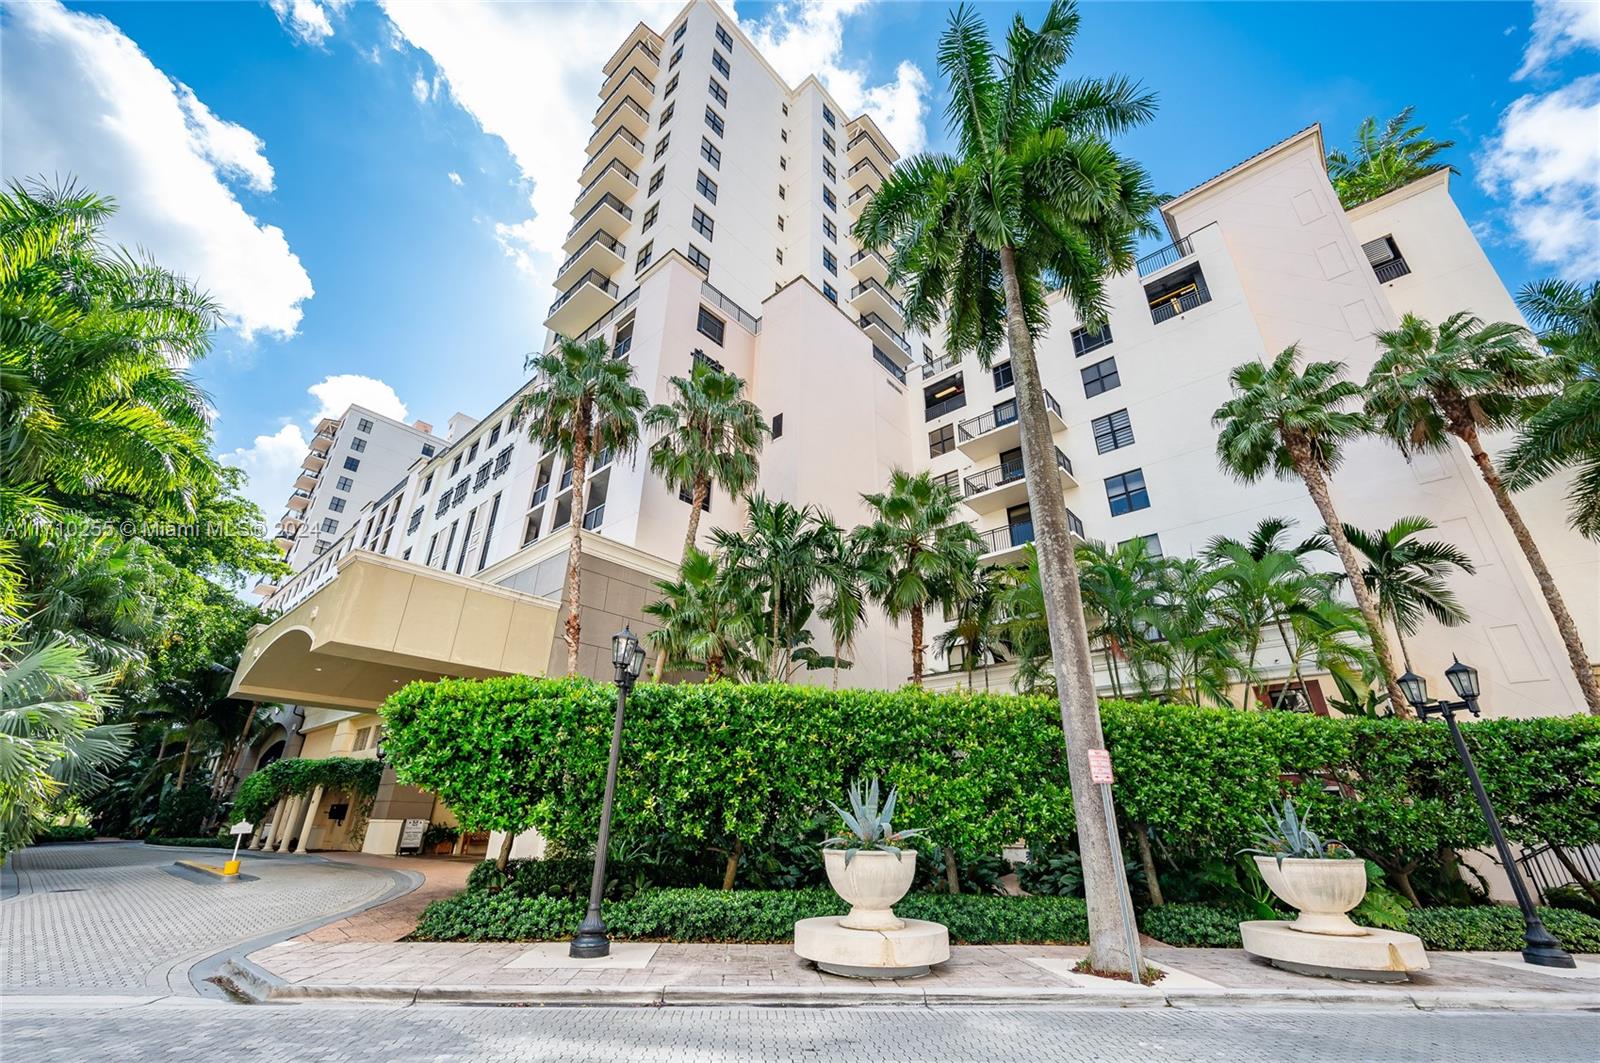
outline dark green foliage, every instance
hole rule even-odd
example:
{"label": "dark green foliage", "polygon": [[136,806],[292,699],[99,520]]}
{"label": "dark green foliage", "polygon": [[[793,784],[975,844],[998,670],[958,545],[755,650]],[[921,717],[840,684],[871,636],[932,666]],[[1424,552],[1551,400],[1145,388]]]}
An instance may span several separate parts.
{"label": "dark green foliage", "polygon": [[34,837],[29,844],[73,843],[94,841],[98,837],[94,827],[86,825],[52,825]]}
{"label": "dark green foliage", "polygon": [[1055,852],[1041,851],[1030,851],[1030,860],[1017,868],[1018,880],[1022,889],[1031,895],[1082,897],[1084,890],[1083,877],[1080,857],[1076,850],[1067,849]]}
{"label": "dark green foliage", "polygon": [[1544,901],[1551,907],[1577,911],[1600,919],[1600,907],[1589,893],[1576,883],[1569,883],[1544,891]]}
{"label": "dark green foliage", "polygon": [[421,940],[547,940],[573,936],[581,918],[583,906],[575,900],[548,896],[526,897],[509,892],[468,891],[433,902],[424,910],[413,938]]}
{"label": "dark green foliage", "polygon": [[1262,917],[1248,908],[1191,903],[1171,903],[1144,911],[1139,918],[1141,931],[1167,944],[1178,947],[1206,947],[1239,948],[1242,944],[1238,923]]}
{"label": "dark green foliage", "polygon": [[144,839],[146,844],[171,847],[214,848],[232,850],[236,841],[232,835],[219,835],[212,837],[197,836],[191,837],[173,836],[169,837],[153,836]]}
{"label": "dark green foliage", "polygon": [[217,803],[208,786],[193,781],[183,789],[169,789],[161,798],[152,826],[152,834],[166,836],[194,836],[200,834],[206,822],[217,809]]}
{"label": "dark green foliage", "polygon": [[287,795],[309,793],[319,784],[327,791],[338,790],[363,799],[369,806],[382,777],[383,765],[375,759],[331,757],[323,759],[293,759],[276,761],[244,779],[235,797],[230,822],[248,821],[258,824],[280,798]]}

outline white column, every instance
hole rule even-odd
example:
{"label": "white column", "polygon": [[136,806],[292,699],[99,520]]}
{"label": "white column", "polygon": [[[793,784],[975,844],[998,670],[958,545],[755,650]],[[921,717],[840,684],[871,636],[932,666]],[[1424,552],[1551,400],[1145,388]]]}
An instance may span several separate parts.
{"label": "white column", "polygon": [[290,851],[290,843],[293,832],[293,827],[304,799],[304,795],[291,795],[284,811],[284,828],[278,833],[274,850],[281,853]]}
{"label": "white column", "polygon": [[322,784],[316,785],[307,805],[295,852],[299,854],[306,854],[308,850],[308,842],[315,818],[323,796],[324,788]]}
{"label": "white column", "polygon": [[264,823],[258,831],[251,848],[258,851],[268,847],[272,844],[277,829],[281,825],[285,799],[280,798],[273,807],[270,821]]}

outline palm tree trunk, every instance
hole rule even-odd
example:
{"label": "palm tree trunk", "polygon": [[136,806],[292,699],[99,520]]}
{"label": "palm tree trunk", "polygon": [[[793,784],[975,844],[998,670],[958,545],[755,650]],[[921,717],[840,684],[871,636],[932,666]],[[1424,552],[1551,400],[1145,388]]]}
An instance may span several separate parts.
{"label": "palm tree trunk", "polygon": [[911,609],[910,621],[912,646],[912,665],[911,678],[913,685],[921,687],[923,677],[923,639],[924,619],[922,607],[918,606]]}
{"label": "palm tree trunk", "polygon": [[686,560],[690,550],[696,546],[702,511],[709,493],[710,483],[708,478],[702,476],[697,478],[691,493],[691,508],[682,559]]}
{"label": "palm tree trunk", "polygon": [[1404,641],[1404,636],[1397,621],[1394,625],[1396,639],[1396,643],[1400,651],[1403,665],[1407,672],[1412,670],[1408,647]]}
{"label": "palm tree trunk", "polygon": [[1098,971],[1132,973],[1132,960],[1125,943],[1117,869],[1122,854],[1113,852],[1100,796],[1090,777],[1087,751],[1104,747],[1087,630],[1062,487],[1055,470],[1054,449],[1033,343],[1025,320],[1014,249],[1007,246],[1000,253],[1006,303],[1008,344],[1012,361],[1028,497],[1034,518],[1035,540],[1065,742],[1088,912],[1089,966]]}
{"label": "palm tree trunk", "polygon": [[580,581],[584,511],[586,495],[586,469],[589,446],[589,406],[584,402],[579,409],[572,456],[573,488],[572,503],[571,534],[567,562],[566,583],[568,615],[565,622],[565,638],[568,649],[567,675],[575,675],[578,671],[580,630]]}
{"label": "palm tree trunk", "polygon": [[192,741],[192,735],[186,735],[185,741],[180,762],[180,767],[176,783],[175,789],[180,790],[184,787]]}
{"label": "palm tree trunk", "polygon": [[1540,552],[1503,483],[1489,455],[1482,449],[1475,427],[1456,433],[1467,445],[1484,481],[1489,488],[1534,574],[1558,629],[1579,686],[1590,714],[1600,715],[1600,687],[1576,626]]}
{"label": "palm tree trunk", "polygon": [[1323,520],[1348,577],[1351,590],[1368,629],[1369,638],[1381,669],[1393,712],[1398,716],[1409,718],[1415,713],[1397,686],[1397,676],[1383,623],[1378,613],[1376,604],[1364,581],[1363,568],[1343,529],[1333,505],[1327,482],[1320,468],[1301,449],[1291,445],[1291,451],[1296,467]]}

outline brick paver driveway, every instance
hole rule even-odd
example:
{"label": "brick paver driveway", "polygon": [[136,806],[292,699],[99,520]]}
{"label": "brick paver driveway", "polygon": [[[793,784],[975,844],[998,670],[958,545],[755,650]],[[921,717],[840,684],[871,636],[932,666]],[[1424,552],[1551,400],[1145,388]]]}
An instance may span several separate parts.
{"label": "brick paver driveway", "polygon": [[169,872],[178,858],[218,863],[226,856],[126,843],[40,846],[11,855],[8,868],[16,877],[17,893],[0,903],[0,992],[19,994],[150,991],[194,995],[186,974],[191,964],[234,945],[373,903],[398,888],[394,877],[379,869],[336,865],[313,858],[247,858],[242,869],[256,881],[232,883],[199,882]]}

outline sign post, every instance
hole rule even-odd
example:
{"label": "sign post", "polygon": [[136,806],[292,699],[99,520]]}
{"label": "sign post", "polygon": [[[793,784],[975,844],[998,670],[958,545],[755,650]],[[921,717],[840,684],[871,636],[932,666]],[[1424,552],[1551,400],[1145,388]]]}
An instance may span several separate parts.
{"label": "sign post", "polygon": [[403,823],[401,835],[397,849],[401,850],[415,848],[420,852],[423,842],[423,836],[429,825],[429,819],[406,819]]}
{"label": "sign post", "polygon": [[1104,749],[1090,749],[1088,753],[1092,781],[1101,791],[1107,834],[1113,859],[1114,872],[1118,885],[1118,898],[1121,910],[1134,984],[1142,985],[1144,967],[1139,946],[1138,932],[1123,860],[1113,801],[1112,789],[1115,779],[1110,753]]}
{"label": "sign post", "polygon": [[254,825],[247,821],[241,821],[233,826],[229,832],[235,837],[235,845],[231,859],[225,863],[223,871],[225,875],[238,875],[241,866],[238,857],[239,849],[244,837],[250,835],[254,830]]}

